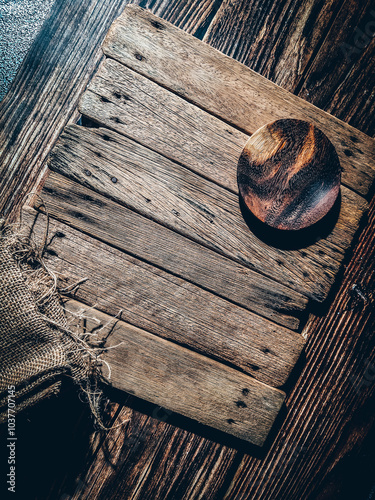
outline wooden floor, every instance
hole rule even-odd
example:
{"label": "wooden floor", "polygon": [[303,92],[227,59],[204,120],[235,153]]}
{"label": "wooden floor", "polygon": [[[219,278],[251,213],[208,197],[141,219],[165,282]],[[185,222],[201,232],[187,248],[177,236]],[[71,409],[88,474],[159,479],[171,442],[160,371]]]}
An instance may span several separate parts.
{"label": "wooden floor", "polygon": [[[368,216],[357,235],[353,250],[330,297],[315,313],[308,325],[305,355],[288,381],[286,406],[267,445],[260,450],[138,399],[112,391],[107,418],[108,432],[95,433],[87,409],[81,404],[68,384],[59,399],[45,402],[18,419],[18,464],[19,492],[23,488],[27,498],[95,498],[184,499],[206,498],[321,499],[368,498],[372,489],[375,433],[374,422],[374,312],[373,307],[374,239],[374,202],[370,187]],[[269,2],[245,1],[143,1],[139,4],[257,71],[274,82],[371,136],[374,132],[374,38],[375,11],[372,2],[337,1]],[[102,56],[99,47],[112,21],[121,13],[127,1],[85,0],[81,2],[57,0],[52,14],[32,48],[1,108],[0,125],[2,147],[0,184],[2,213],[11,219],[15,218],[25,194],[36,187],[46,174],[46,158],[66,124],[78,121],[77,103]],[[343,153],[351,164],[351,151],[342,143]],[[356,190],[364,195],[370,186],[362,183]]]}

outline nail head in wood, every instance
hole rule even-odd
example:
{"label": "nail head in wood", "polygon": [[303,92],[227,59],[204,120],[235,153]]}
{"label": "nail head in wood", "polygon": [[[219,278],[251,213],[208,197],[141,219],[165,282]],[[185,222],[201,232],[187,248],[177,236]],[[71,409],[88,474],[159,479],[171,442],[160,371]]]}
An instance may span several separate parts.
{"label": "nail head in wood", "polygon": [[341,171],[340,163],[335,148],[323,132],[309,122],[293,119],[282,119],[264,126],[255,132],[246,143],[238,163],[237,178],[240,194],[247,208],[261,221],[274,228],[288,230],[298,230],[309,226],[317,222],[330,211],[340,191]]}

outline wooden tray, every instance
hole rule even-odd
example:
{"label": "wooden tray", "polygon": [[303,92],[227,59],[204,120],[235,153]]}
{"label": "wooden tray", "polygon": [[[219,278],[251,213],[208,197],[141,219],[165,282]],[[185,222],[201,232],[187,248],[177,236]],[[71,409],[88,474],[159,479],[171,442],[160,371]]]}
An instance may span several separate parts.
{"label": "wooden tray", "polygon": [[[53,237],[49,250],[49,265],[66,285],[85,279],[75,293],[75,299],[95,307],[102,322],[122,311],[121,318],[108,339],[108,346],[120,345],[103,356],[112,368],[110,383],[115,387],[253,443],[263,445],[284,400],[283,387],[303,348],[304,340],[300,333],[311,301],[325,301],[338,274],[367,205],[364,198],[373,182],[373,141],[364,134],[280,88],[254,72],[143,9],[130,5],[112,26],[102,47],[106,57],[81,100],[82,123],[67,126],[49,160],[51,172],[41,193],[50,214]],[[240,210],[236,180],[237,161],[250,134],[266,123],[287,117],[311,121],[325,133],[337,149],[342,168],[341,206],[307,246],[293,250],[279,249],[264,242],[249,230]],[[33,226],[37,237],[43,233],[43,223]],[[33,211],[25,217],[34,219]]]}

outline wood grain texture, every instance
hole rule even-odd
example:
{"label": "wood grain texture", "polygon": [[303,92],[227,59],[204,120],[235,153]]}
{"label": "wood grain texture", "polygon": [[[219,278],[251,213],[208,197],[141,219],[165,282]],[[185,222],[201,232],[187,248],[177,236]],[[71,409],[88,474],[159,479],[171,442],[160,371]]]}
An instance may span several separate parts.
{"label": "wood grain texture", "polygon": [[366,195],[374,180],[375,149],[374,140],[350,126],[279,87],[248,68],[220,53],[167,23],[157,29],[150,23],[156,19],[151,13],[130,5],[111,27],[103,45],[104,53],[180,95],[213,114],[250,134],[267,123],[287,117],[312,122],[322,130],[335,146],[343,169],[343,182],[347,184],[361,194]]}
{"label": "wood grain texture", "polygon": [[[66,123],[76,121],[79,117],[76,106],[79,98],[102,58],[101,43],[110,25],[128,3],[138,4],[140,0],[82,0],[78,2],[74,0],[56,0],[50,15],[28,53],[7,95],[0,104],[0,212],[14,220],[27,192],[32,191],[46,172],[46,158]],[[145,6],[198,36],[203,37],[221,2],[201,2],[198,11],[194,0],[154,1],[140,2]]]}
{"label": "wood grain texture", "polygon": [[172,23],[178,27],[200,39],[204,36],[211,22],[217,11],[221,7],[222,0],[202,0],[198,2],[194,0],[143,0],[139,3],[141,7],[152,11],[155,15]]}
{"label": "wood grain texture", "polygon": [[323,40],[341,5],[338,0],[306,0],[302,2],[297,0],[283,0],[276,2],[269,0],[224,0],[204,37],[204,41],[229,56],[239,61],[289,91],[293,93],[301,81],[307,68]]}
{"label": "wood grain texture", "polygon": [[[366,466],[359,472],[358,447],[362,451],[361,442],[374,443],[369,433],[369,415],[373,415],[373,410],[366,403],[373,401],[373,382],[371,368],[374,364],[369,353],[373,349],[372,320],[369,314],[371,285],[373,242],[365,243],[375,233],[373,221],[363,235],[349,267],[350,273],[340,291],[340,298],[327,317],[319,326],[313,325],[312,334],[317,337],[315,344],[309,348],[310,367],[317,363],[317,370],[310,370],[312,381],[299,382],[300,388],[288,402],[290,416],[301,411],[301,419],[308,418],[311,408],[320,409],[321,430],[318,440],[305,426],[297,433],[298,422],[290,440],[281,439],[276,458],[272,459],[273,451],[262,463],[262,472],[250,465],[240,471],[227,498],[248,498],[260,482],[264,484],[254,498],[262,494],[267,499],[267,492],[287,491],[290,483],[290,496],[286,492],[284,498],[300,498],[299,492],[309,491],[311,499],[333,498],[342,500],[368,494],[371,488],[372,470],[364,477]],[[122,418],[133,414],[125,434],[122,427],[112,431],[97,456],[80,460],[85,469],[90,461],[93,465],[85,484],[75,480],[81,455],[80,443],[81,429],[87,429],[88,416],[84,413],[84,425],[73,431],[78,407],[70,427],[60,415],[58,434],[50,434],[53,444],[42,457],[48,457],[43,468],[45,475],[55,479],[52,493],[48,495],[44,481],[39,481],[40,462],[33,478],[39,485],[34,487],[39,493],[39,497],[56,499],[76,491],[74,498],[81,498],[82,490],[90,492],[85,498],[106,498],[126,496],[130,498],[164,499],[189,498],[224,498],[225,489],[237,464],[234,451],[161,423],[124,408]],[[337,102],[331,111],[343,119],[351,119],[352,124],[372,135],[374,127],[371,111],[371,94],[373,85],[368,75],[373,65],[373,44],[361,53],[367,55],[349,63],[335,84],[331,79],[342,60],[341,49],[337,49],[335,36],[330,36],[324,49],[323,66],[329,53],[338,53],[337,59],[331,61],[326,74],[319,74],[319,87],[312,81],[304,96],[314,102],[314,95],[329,96],[323,105],[329,110],[330,102]],[[236,38],[236,32],[244,34],[242,13],[232,8],[232,17],[219,38],[229,37],[233,46],[242,43],[242,54],[252,49],[246,46],[247,35]],[[26,433],[38,435],[35,451],[46,434],[44,424],[51,422],[51,413],[43,407],[41,413],[35,415],[34,422],[44,423],[37,426],[27,421]],[[351,2],[352,8],[336,24],[346,34],[350,25],[355,29],[358,10],[364,3]],[[255,50],[259,52],[266,46],[279,17],[278,10],[264,33],[260,29]],[[278,66],[278,75],[290,75],[290,67],[299,67],[298,54],[292,55]],[[75,436],[64,460],[58,461],[64,451],[61,438],[64,433],[68,437],[74,432]],[[283,37],[279,36],[268,45],[274,47],[279,39],[281,43],[275,52],[275,62],[279,52],[290,50],[294,45],[286,43],[283,49]],[[316,394],[315,402],[308,403],[306,411],[299,405],[312,390]],[[328,349],[335,351],[348,343],[348,350],[329,359],[325,357]],[[30,143],[29,156],[31,160],[40,154],[37,141]],[[367,298],[366,305],[352,288],[356,283]],[[357,397],[344,400],[352,381]],[[72,472],[62,485],[56,471]],[[338,402],[343,374],[347,379],[343,398]],[[329,488],[323,497],[315,495],[319,484]],[[20,80],[26,78],[28,67],[24,65]],[[17,101],[20,113],[25,105],[23,99]],[[364,465],[370,466],[373,455],[369,454],[364,459],[368,458]],[[120,439],[114,442],[109,438],[117,432]],[[318,454],[316,447],[317,439],[324,454]],[[319,42],[312,48],[319,58]],[[71,417],[71,410],[61,405],[67,416]],[[66,469],[73,462],[77,462],[77,469]],[[291,35],[303,41],[304,35],[297,33]],[[313,22],[307,25],[307,32],[317,24]],[[63,24],[69,17],[68,12],[60,20]],[[30,495],[30,482],[26,481],[28,498]],[[343,360],[347,354],[350,362],[344,366]],[[345,96],[352,88],[353,92],[345,101]],[[344,40],[355,47],[353,39]],[[265,56],[260,64],[268,66]],[[299,490],[299,472],[303,485]],[[38,119],[50,118],[41,113]],[[365,280],[362,273],[370,271]],[[348,300],[348,307],[353,309],[344,312]],[[289,432],[287,427],[283,427],[282,433]],[[331,345],[326,344],[329,338],[333,339]],[[354,90],[357,83],[361,91]],[[40,51],[45,51],[46,41]],[[236,28],[231,32],[230,23]],[[301,22],[297,30],[303,30]],[[61,437],[56,443],[54,436]],[[297,461],[301,466],[296,471]]]}
{"label": "wood grain texture", "polygon": [[359,3],[354,0],[346,0],[342,5],[319,51],[310,66],[300,86],[298,95],[364,131],[372,137],[375,133],[374,121],[368,118],[375,113],[375,101],[374,97],[375,79],[373,68],[375,45],[375,16],[374,1],[366,0]]}
{"label": "wood grain texture", "polygon": [[[305,99],[315,105],[373,137],[375,130],[372,120],[367,119],[373,114],[374,100],[372,96],[374,85],[374,74],[372,70],[374,47],[373,2],[369,0],[359,3],[353,0],[343,2],[315,0],[277,2],[252,0],[224,0],[204,37],[204,41],[250,67],[275,83]],[[356,149],[356,144],[352,143],[351,147]]]}
{"label": "wood grain texture", "polygon": [[[366,433],[358,432],[357,424],[367,425],[373,414],[375,350],[375,338],[374,279],[375,261],[373,249],[375,242],[375,197],[371,204],[368,224],[362,233],[353,257],[348,266],[340,289],[325,318],[315,318],[308,330],[308,340],[306,346],[306,364],[297,383],[286,401],[288,411],[278,436],[264,460],[245,456],[225,496],[226,499],[267,499],[271,497],[292,500],[304,498],[314,500],[325,478],[332,480],[333,473],[343,466],[348,478],[351,470],[343,465],[346,461],[351,465],[350,454],[357,444],[362,442]],[[358,491],[357,479],[352,477],[351,490]],[[334,491],[338,492],[340,485],[335,483]],[[348,499],[346,494],[337,498]]]}
{"label": "wood grain texture", "polygon": [[183,165],[234,192],[238,191],[235,175],[235,170],[238,159],[249,136],[241,132],[139,74],[112,59],[105,59],[83,95],[79,104],[80,112],[95,122],[130,138]]}
{"label": "wood grain texture", "polygon": [[[203,354],[235,366],[252,375],[258,380],[273,386],[281,386],[287,379],[303,348],[304,341],[301,335],[269,321],[173,275],[141,261],[75,230],[64,224],[51,220],[50,227],[51,235],[57,234],[46,253],[48,267],[55,273],[64,287],[72,285],[78,281],[85,280],[73,294],[76,299],[91,305],[95,304],[98,309],[115,316],[121,310],[123,320],[146,331],[191,348]],[[38,239],[43,237],[44,223],[36,223],[33,232]],[[32,225],[35,218],[35,211],[23,213],[24,221]]]}
{"label": "wood grain texture", "polygon": [[[251,233],[243,218],[238,202],[238,196],[208,181],[152,151],[108,129],[87,129],[77,126],[69,126],[65,130],[49,161],[50,169],[63,174],[100,193],[232,259],[274,279],[311,298],[322,300],[326,297],[338,271],[346,250],[350,244],[367,203],[362,198],[346,188],[342,188],[342,200],[339,218],[333,230],[326,237],[301,250],[280,250],[267,245]],[[236,177],[236,168],[232,174]]]}
{"label": "wood grain texture", "polygon": [[57,0],[52,9],[51,15],[30,50],[8,94],[0,104],[0,141],[1,145],[0,160],[0,211],[7,216],[21,204],[26,194],[32,190],[45,169],[45,159],[64,126],[71,119],[77,119],[78,115],[76,109],[79,98],[102,56],[100,45],[111,23],[128,2],[124,0],[105,0],[101,2],[94,0],[83,0],[79,2],[72,0]]}
{"label": "wood grain texture", "polygon": [[[119,320],[113,326],[105,344],[107,349],[100,358],[111,367],[111,380],[107,380],[108,370],[105,364],[102,369],[103,376],[113,387],[170,410],[259,446],[262,446],[285,399],[285,393],[257,381],[253,378],[227,366]],[[89,315],[99,320],[102,325],[113,322],[113,318],[92,308]]]}
{"label": "wood grain texture", "polygon": [[72,226],[81,231],[157,266],[198,285],[291,329],[298,329],[300,322],[299,317],[307,305],[307,298],[284,286],[222,256],[116,203],[52,171],[48,177],[41,195],[49,214],[55,218]]}
{"label": "wood grain texture", "polygon": [[[227,472],[235,465],[236,451],[230,448],[200,437],[169,423],[172,415],[167,411],[158,407],[151,412],[150,416],[123,406],[117,418],[115,425],[107,434],[103,443],[91,464],[86,462],[77,486],[72,495],[72,500],[83,500],[117,498],[127,498],[151,500],[170,498],[185,500],[192,498],[214,498],[218,492],[222,491]],[[185,481],[189,477],[189,484]]]}
{"label": "wood grain texture", "polygon": [[312,124],[298,120],[284,119],[266,125],[253,134],[245,146],[238,163],[237,176],[240,194],[248,209],[262,222],[276,229],[291,230],[298,230],[311,226],[328,214],[335,202],[340,190],[341,169],[337,154],[332,144],[323,133]]}

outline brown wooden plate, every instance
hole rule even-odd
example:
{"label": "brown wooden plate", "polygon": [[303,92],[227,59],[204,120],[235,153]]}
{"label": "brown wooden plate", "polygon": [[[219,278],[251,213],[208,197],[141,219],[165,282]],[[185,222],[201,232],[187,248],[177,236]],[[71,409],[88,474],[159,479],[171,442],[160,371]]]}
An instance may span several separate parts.
{"label": "brown wooden plate", "polygon": [[273,228],[288,230],[297,230],[311,226],[327,214],[334,204],[340,190],[341,170],[339,159],[334,147],[325,134],[311,123],[294,119],[281,119],[262,127],[250,137],[243,150],[238,163],[237,178],[240,194],[244,202],[253,215]]}

